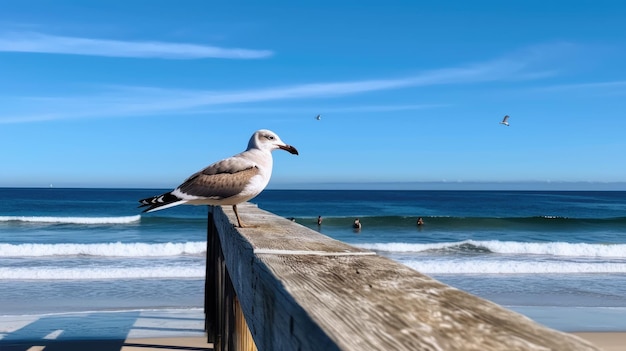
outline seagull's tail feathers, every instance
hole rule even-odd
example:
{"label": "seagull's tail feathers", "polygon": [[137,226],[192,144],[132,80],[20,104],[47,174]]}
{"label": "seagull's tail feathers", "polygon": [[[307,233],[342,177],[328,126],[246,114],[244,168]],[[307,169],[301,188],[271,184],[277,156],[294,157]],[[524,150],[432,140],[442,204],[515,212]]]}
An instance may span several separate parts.
{"label": "seagull's tail feathers", "polygon": [[144,207],[148,207],[142,212],[151,212],[159,210],[165,209],[186,203],[187,201],[180,198],[174,195],[170,192],[156,196],[139,200],[140,204],[139,208]]}

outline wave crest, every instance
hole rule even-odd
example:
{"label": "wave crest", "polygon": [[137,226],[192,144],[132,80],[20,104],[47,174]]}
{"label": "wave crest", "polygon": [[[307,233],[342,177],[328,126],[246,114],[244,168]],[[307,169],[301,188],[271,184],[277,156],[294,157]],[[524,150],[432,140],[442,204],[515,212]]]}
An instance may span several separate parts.
{"label": "wave crest", "polygon": [[432,260],[421,260],[402,262],[407,266],[425,274],[595,274],[599,273],[603,274],[622,273],[626,270],[626,263],[610,262],[569,262],[559,261],[551,262],[521,261],[503,260],[495,262],[490,260],[470,259],[452,260],[448,261]]}
{"label": "wave crest", "polygon": [[517,242],[499,241],[495,240],[491,241],[480,241],[468,240],[460,242],[415,244],[413,243],[384,243],[358,244],[354,246],[366,249],[395,253],[444,252],[442,251],[461,252],[536,255],[567,256],[578,257],[595,257],[618,258],[626,258],[626,244],[602,244],[555,242],[539,243]]}
{"label": "wave crest", "polygon": [[16,222],[39,223],[77,224],[126,224],[141,221],[141,215],[134,215],[132,216],[106,217],[65,217],[43,216],[0,216],[0,222]]}
{"label": "wave crest", "polygon": [[35,257],[58,256],[77,256],[81,255],[90,256],[115,257],[155,257],[164,256],[197,255],[206,252],[206,242],[162,243],[155,244],[141,243],[127,243],[115,242],[113,243],[81,244],[60,243],[62,244],[0,244],[0,257]]}
{"label": "wave crest", "polygon": [[0,280],[95,280],[118,279],[131,279],[182,278],[203,278],[205,275],[205,268],[202,264],[201,266],[156,266],[149,269],[142,267],[112,268],[62,268],[58,267],[50,268],[44,268],[40,267],[34,268],[0,268]]}

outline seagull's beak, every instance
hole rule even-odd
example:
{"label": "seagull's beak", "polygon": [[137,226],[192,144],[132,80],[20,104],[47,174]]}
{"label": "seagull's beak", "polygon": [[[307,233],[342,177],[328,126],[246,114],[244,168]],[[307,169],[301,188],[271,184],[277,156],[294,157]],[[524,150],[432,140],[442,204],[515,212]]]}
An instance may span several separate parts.
{"label": "seagull's beak", "polygon": [[299,154],[296,148],[290,145],[279,145],[278,147],[283,150],[287,151],[292,154],[299,155]]}

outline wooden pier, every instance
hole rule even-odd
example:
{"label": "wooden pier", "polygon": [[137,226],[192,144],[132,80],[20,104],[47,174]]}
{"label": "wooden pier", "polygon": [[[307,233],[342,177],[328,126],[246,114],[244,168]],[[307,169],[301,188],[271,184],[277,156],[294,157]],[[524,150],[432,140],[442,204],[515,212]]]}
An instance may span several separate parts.
{"label": "wooden pier", "polygon": [[444,284],[392,260],[330,238],[303,226],[248,204],[242,204],[237,207],[244,223],[257,227],[237,229],[235,216],[230,207],[214,207],[208,218],[205,312],[208,341],[214,343],[215,350],[310,351],[352,350],[359,351],[473,350],[478,351],[553,350],[574,351],[599,349],[578,337],[547,328],[519,314],[493,303]]}

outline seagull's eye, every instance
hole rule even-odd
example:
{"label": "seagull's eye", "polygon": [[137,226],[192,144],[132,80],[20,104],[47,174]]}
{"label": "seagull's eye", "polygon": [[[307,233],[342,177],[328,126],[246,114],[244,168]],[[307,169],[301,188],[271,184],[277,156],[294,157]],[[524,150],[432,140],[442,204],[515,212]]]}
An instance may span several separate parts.
{"label": "seagull's eye", "polygon": [[274,136],[268,135],[265,137],[270,140],[274,140]]}

